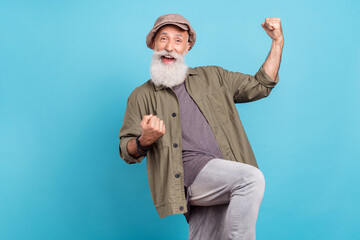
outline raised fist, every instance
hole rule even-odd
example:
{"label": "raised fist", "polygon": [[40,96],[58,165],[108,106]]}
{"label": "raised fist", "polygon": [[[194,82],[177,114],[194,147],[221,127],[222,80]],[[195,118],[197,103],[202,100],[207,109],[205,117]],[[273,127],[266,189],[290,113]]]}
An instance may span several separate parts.
{"label": "raised fist", "polygon": [[275,41],[283,41],[283,35],[282,31],[281,22],[280,18],[272,17],[271,18],[266,18],[265,21],[261,25],[269,36],[271,38]]}
{"label": "raised fist", "polygon": [[154,116],[152,114],[148,115],[145,115],[142,120],[140,124],[141,128],[141,135],[139,139],[140,144],[143,146],[149,146],[162,137],[165,133],[165,125],[163,121],[156,116]]}

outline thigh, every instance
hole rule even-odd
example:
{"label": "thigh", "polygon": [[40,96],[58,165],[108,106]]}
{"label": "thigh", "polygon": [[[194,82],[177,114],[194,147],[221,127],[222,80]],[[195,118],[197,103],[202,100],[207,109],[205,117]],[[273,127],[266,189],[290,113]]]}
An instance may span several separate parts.
{"label": "thigh", "polygon": [[231,192],[233,188],[243,185],[245,186],[247,181],[255,175],[261,173],[257,168],[247,164],[227,160],[221,159],[214,159],[209,161],[199,173],[193,183],[189,188],[189,201],[192,206],[209,206],[229,203]]}

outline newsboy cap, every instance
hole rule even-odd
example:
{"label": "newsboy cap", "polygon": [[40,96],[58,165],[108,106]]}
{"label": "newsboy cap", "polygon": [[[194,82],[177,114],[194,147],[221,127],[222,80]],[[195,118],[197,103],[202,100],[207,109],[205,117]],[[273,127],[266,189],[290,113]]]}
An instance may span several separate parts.
{"label": "newsboy cap", "polygon": [[146,38],[146,42],[147,46],[151,49],[153,49],[152,46],[153,41],[157,32],[162,26],[169,25],[173,25],[177,26],[186,31],[188,31],[189,36],[189,40],[190,46],[189,50],[192,48],[195,43],[196,39],[196,34],[194,30],[191,26],[188,20],[181,15],[179,14],[168,14],[166,15],[160,16],[155,22],[154,26],[153,27],[148,34]]}

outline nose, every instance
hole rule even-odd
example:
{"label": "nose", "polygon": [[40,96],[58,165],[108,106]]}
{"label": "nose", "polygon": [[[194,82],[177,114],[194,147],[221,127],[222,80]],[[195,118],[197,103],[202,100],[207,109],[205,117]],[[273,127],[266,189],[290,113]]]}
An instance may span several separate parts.
{"label": "nose", "polygon": [[174,50],[173,44],[172,41],[168,41],[166,45],[165,49],[170,52]]}

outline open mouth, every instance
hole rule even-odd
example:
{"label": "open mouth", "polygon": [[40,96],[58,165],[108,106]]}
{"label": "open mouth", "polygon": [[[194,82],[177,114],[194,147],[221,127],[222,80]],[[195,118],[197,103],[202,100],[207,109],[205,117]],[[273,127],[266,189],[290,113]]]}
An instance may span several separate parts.
{"label": "open mouth", "polygon": [[175,57],[174,59],[173,57],[168,55],[165,55],[161,57],[162,60],[164,64],[169,64],[175,61]]}

